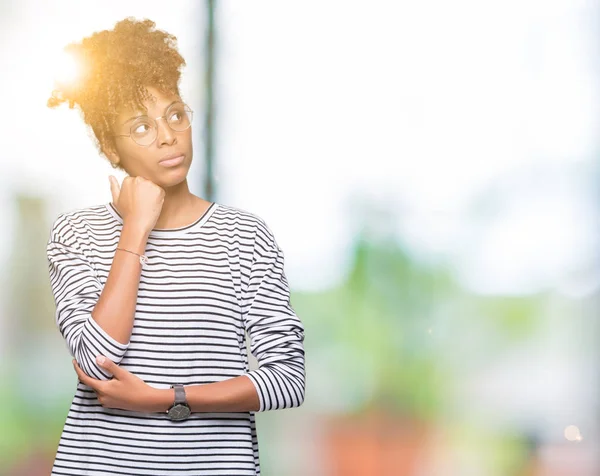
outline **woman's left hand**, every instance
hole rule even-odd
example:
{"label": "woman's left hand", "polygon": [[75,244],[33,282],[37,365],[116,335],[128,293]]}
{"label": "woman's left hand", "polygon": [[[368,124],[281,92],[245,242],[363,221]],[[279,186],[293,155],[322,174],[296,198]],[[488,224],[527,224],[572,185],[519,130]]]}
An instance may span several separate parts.
{"label": "woman's left hand", "polygon": [[99,356],[96,361],[100,366],[113,374],[112,380],[99,380],[90,377],[82,371],[74,359],[73,364],[80,381],[91,388],[96,392],[99,402],[103,407],[144,412],[150,412],[165,411],[157,400],[159,390],[149,386],[141,379],[125,369],[120,367],[109,359],[103,356]]}

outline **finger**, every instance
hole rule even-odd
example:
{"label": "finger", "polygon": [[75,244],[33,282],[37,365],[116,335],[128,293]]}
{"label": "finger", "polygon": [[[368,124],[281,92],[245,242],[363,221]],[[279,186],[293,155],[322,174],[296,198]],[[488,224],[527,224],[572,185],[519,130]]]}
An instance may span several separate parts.
{"label": "finger", "polygon": [[124,370],[122,369],[110,359],[103,356],[99,355],[96,360],[99,366],[108,371],[115,377],[118,379],[122,378],[124,375]]}
{"label": "finger", "polygon": [[111,192],[113,200],[113,203],[116,205],[118,201],[120,193],[120,188],[117,180],[114,176],[109,176],[109,177]]}
{"label": "finger", "polygon": [[90,377],[82,371],[78,364],[76,360],[73,360],[72,363],[80,381],[86,385],[94,389],[95,390],[97,390],[97,382],[100,382],[99,381]]}

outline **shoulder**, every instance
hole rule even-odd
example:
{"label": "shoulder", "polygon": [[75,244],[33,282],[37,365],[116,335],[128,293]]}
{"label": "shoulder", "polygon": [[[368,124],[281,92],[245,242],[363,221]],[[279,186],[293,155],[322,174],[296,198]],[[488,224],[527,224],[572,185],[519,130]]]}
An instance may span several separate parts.
{"label": "shoulder", "polygon": [[112,219],[110,214],[107,209],[105,204],[100,204],[91,206],[78,208],[65,211],[60,213],[55,217],[51,226],[50,237],[50,241],[60,241],[76,239],[78,236],[87,235],[91,229],[103,224],[109,223]]}
{"label": "shoulder", "polygon": [[255,213],[242,208],[219,204],[218,208],[215,212],[215,221],[223,223],[226,226],[235,228],[229,230],[237,233],[241,237],[246,249],[250,249],[252,253],[256,253],[262,255],[276,253],[280,250],[275,237],[271,228],[263,217]]}
{"label": "shoulder", "polygon": [[263,218],[256,213],[237,207],[220,204],[214,214],[217,221],[238,228],[242,231],[249,233],[256,237],[270,240],[274,240],[273,233],[269,226]]}

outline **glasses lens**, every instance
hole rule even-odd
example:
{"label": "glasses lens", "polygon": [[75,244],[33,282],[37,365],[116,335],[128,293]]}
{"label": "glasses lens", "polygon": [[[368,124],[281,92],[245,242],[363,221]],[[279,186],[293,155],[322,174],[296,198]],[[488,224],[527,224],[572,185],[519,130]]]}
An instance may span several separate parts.
{"label": "glasses lens", "polygon": [[140,118],[133,123],[130,130],[131,138],[138,144],[144,146],[148,146],[155,140],[157,131],[156,125],[148,117]]}
{"label": "glasses lens", "polygon": [[171,107],[166,115],[166,119],[170,127],[175,131],[183,131],[189,128],[191,124],[192,120],[193,114],[192,110],[186,105],[182,103],[178,103]]}

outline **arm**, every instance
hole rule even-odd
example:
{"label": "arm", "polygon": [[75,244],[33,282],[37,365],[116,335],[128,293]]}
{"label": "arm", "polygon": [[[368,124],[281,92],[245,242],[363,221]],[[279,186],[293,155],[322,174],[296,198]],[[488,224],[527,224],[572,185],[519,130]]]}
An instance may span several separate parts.
{"label": "arm", "polygon": [[[139,257],[134,254],[116,250],[104,288],[92,312],[92,317],[105,331],[122,344],[128,344],[131,336],[137,300],[141,270],[141,265],[139,261]],[[134,227],[126,222],[123,227],[117,248],[122,248],[140,254],[144,254],[148,237],[148,233]]]}
{"label": "arm", "polygon": [[251,342],[251,352],[258,360],[259,368],[246,374],[254,385],[259,399],[259,411],[275,410],[300,406],[304,400],[305,388],[304,327],[291,306],[289,286],[284,271],[284,256],[269,229],[265,226],[258,228],[253,260],[247,285],[243,294],[243,314],[245,326]]}
{"label": "arm", "polygon": [[[185,386],[186,398],[192,412],[257,412],[260,408],[260,403],[256,388],[250,379],[246,375],[241,376],[210,384]],[[143,392],[137,392],[138,398],[138,409],[142,411],[165,412],[174,404],[174,391],[170,389],[156,389],[150,388],[146,397],[143,397]]]}
{"label": "arm", "polygon": [[[117,252],[114,257],[106,283],[103,287],[88,259],[80,247],[66,217],[62,216],[54,224],[47,247],[47,256],[51,286],[56,306],[55,318],[60,331],[65,339],[71,354],[75,357],[86,374],[97,379],[106,380],[112,376],[96,363],[96,355],[105,355],[116,363],[120,362],[127,349],[133,323],[141,266],[137,256],[124,252]],[[147,234],[125,225],[122,231],[118,246],[142,254],[145,247]]]}
{"label": "arm", "polygon": [[[107,381],[92,378],[82,371],[74,359],[73,364],[80,381],[92,388],[97,393],[100,404],[108,408],[115,408],[143,412],[157,412],[164,413],[174,404],[174,391],[170,389],[157,389],[148,385],[138,377],[110,360],[101,357],[97,363],[114,377]],[[257,392],[250,379],[245,376],[240,376],[228,380],[211,384],[186,386],[187,401],[193,412],[241,412],[256,411],[260,408]]]}

